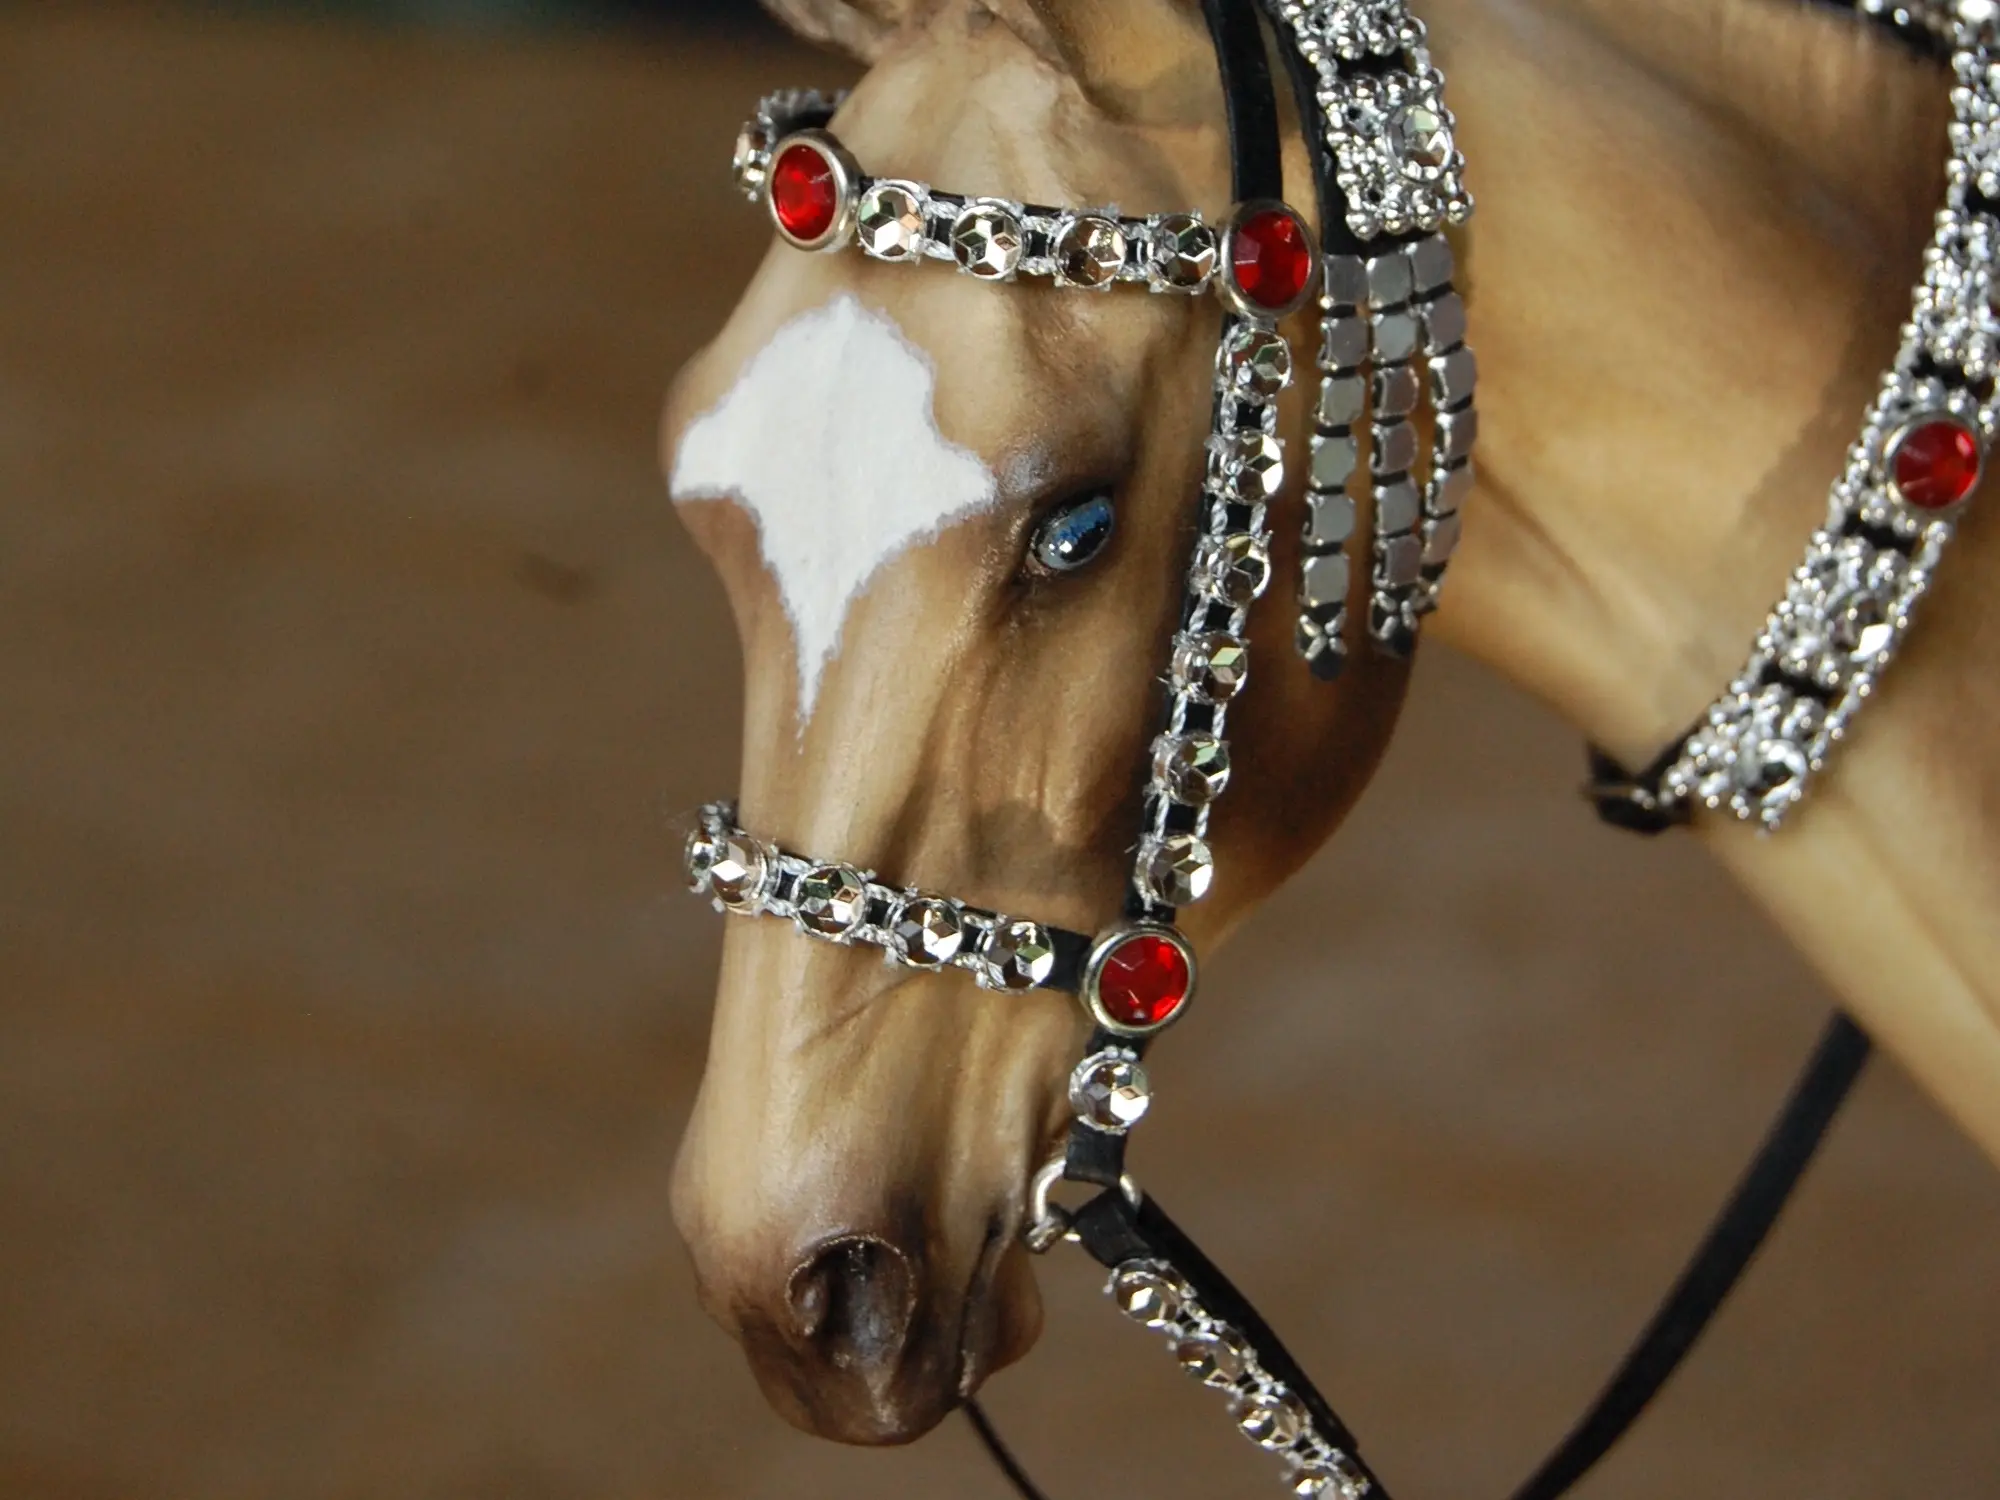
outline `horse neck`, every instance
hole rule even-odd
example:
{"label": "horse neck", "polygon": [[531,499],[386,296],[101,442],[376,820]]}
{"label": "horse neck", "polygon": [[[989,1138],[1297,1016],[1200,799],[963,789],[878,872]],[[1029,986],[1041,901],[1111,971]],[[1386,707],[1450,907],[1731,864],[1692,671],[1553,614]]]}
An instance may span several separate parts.
{"label": "horse neck", "polygon": [[[1674,741],[1732,678],[1826,508],[1826,495],[1897,344],[1941,179],[1947,80],[1860,37],[1839,18],[1774,6],[1582,0],[1539,8],[1466,2],[1435,7],[1481,208],[1469,242],[1474,334],[1484,368],[1481,481],[1437,631],[1560,709],[1580,730],[1637,766]],[[2000,657],[2000,534],[1991,488],[1974,502],[1904,654],[1805,806],[1775,839],[1710,818],[1697,831],[1861,1017],[1997,1160],[2000,1153],[2000,801],[2000,688],[1985,665]]]}

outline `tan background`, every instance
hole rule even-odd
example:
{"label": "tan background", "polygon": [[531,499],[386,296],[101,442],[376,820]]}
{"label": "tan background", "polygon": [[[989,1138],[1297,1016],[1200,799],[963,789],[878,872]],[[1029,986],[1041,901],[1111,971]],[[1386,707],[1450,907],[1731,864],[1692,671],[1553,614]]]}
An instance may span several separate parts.
{"label": "tan background", "polygon": [[[665,1205],[666,1173],[701,1061],[717,922],[677,890],[669,816],[732,782],[737,661],[724,610],[663,501],[651,444],[668,373],[723,316],[764,235],[723,183],[733,125],[762,87],[830,76],[815,60],[680,35],[502,41],[52,10],[0,19],[0,1493],[4,1500],[1000,1496],[958,1422],[911,1451],[854,1453],[799,1438],[766,1412],[732,1347],[698,1315]],[[1817,1028],[1827,999],[1685,840],[1646,846],[1599,832],[1570,796],[1576,748],[1547,716],[1457,660],[1429,660],[1393,761],[1354,824],[1214,969],[1206,1013],[1159,1055],[1164,1102],[1136,1156],[1148,1180],[1261,1299],[1409,1497],[1499,1497],[1577,1412],[1719,1199]],[[1883,1065],[1748,1288],[1664,1404],[1594,1484],[1598,1497],[1963,1497],[2000,1495],[2000,1179]],[[1080,1257],[1047,1267],[1052,1334],[990,1400],[1059,1499],[1275,1494],[1270,1475],[1151,1346],[1103,1305]]]}

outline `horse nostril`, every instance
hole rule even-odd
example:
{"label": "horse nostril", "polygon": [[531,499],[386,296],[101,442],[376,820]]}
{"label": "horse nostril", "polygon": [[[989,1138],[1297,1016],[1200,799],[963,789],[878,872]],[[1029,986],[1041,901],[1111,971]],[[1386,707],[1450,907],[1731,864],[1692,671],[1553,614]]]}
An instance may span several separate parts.
{"label": "horse nostril", "polygon": [[884,1373],[893,1368],[908,1336],[913,1313],[914,1290],[911,1266],[904,1254],[883,1240],[858,1235],[825,1244],[793,1272],[788,1285],[788,1300],[795,1333],[833,1368]]}

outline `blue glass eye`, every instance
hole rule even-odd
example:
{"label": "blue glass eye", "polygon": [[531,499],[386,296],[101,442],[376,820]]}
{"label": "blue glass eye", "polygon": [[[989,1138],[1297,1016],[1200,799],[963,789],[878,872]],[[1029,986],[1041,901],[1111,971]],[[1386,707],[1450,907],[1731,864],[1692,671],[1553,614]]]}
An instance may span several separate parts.
{"label": "blue glass eye", "polygon": [[1035,533],[1032,548],[1035,560],[1051,572],[1070,572],[1084,567],[1100,552],[1112,534],[1116,515],[1109,494],[1099,493],[1056,509],[1044,520]]}

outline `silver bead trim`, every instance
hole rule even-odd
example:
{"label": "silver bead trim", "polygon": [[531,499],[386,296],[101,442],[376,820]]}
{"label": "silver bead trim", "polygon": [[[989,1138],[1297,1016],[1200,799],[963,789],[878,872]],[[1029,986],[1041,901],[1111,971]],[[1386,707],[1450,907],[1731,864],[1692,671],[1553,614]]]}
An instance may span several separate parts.
{"label": "silver bead trim", "polygon": [[[1155,747],[1202,735],[1226,745],[1227,698],[1209,694],[1189,668],[1203,636],[1226,635],[1237,645],[1247,639],[1248,610],[1268,581],[1270,540],[1268,501],[1282,491],[1286,470],[1285,449],[1277,430],[1277,400],[1294,378],[1289,354],[1271,319],[1237,318],[1230,320],[1217,351],[1212,424],[1202,504],[1201,529],[1191,557],[1181,629],[1174,640],[1168,716]],[[1178,800],[1171,761],[1156,750],[1146,798],[1145,822],[1134,866],[1133,886],[1150,913],[1159,914],[1205,895],[1213,873],[1206,837],[1213,796],[1195,803]],[[1196,890],[1165,890],[1155,874],[1161,858],[1177,850],[1199,862],[1204,872]]]}
{"label": "silver bead trim", "polygon": [[1293,1493],[1314,1500],[1360,1500],[1372,1489],[1365,1472],[1348,1452],[1318,1430],[1306,1405],[1287,1384],[1263,1368],[1243,1331],[1206,1310],[1192,1286],[1163,1261],[1138,1257],[1120,1264],[1110,1273],[1105,1292],[1127,1317],[1165,1337],[1173,1356],[1191,1376],[1227,1399],[1238,1430],[1259,1447],[1284,1459]]}
{"label": "silver bead trim", "polygon": [[[906,178],[872,178],[856,171],[845,200],[865,214],[877,190],[903,193],[914,199],[921,232],[889,236],[886,244],[853,232],[854,208],[844,215],[840,234],[825,236],[816,246],[830,249],[853,241],[869,257],[898,264],[929,259],[959,266],[961,272],[992,281],[1029,276],[1084,290],[1104,290],[1117,283],[1144,285],[1159,293],[1197,294],[1210,289],[1218,273],[1219,241],[1216,230],[1195,213],[1121,217],[1114,208],[1051,208],[999,198],[952,194]],[[768,204],[770,168],[777,148],[801,130],[801,122],[829,117],[846,95],[787,90],[767,97],[739,135],[734,170],[738,187],[753,203]],[[1116,232],[1102,237],[1118,247],[1122,259],[1108,277],[1094,264],[1080,280],[1063,273],[1059,249],[1082,228],[1094,228],[1101,220]],[[1019,242],[1019,252],[963,256],[954,244],[954,229],[975,210],[1005,223]],[[1184,237],[1205,248],[1205,255],[1174,260]],[[1167,263],[1199,268],[1179,277],[1162,272]]]}
{"label": "silver bead trim", "polygon": [[[805,858],[747,834],[736,824],[734,805],[726,802],[705,805],[687,845],[686,866],[691,890],[711,896],[717,909],[736,915],[774,917],[791,921],[798,930],[819,941],[881,948],[886,961],[914,969],[963,968],[986,989],[1016,992],[1041,986],[1055,971],[1046,928],[1032,922],[978,909],[943,895],[883,884],[873,873],[836,862]],[[860,880],[864,890],[859,918],[840,932],[814,926],[800,909],[801,883],[812,871],[845,870]],[[935,903],[954,917],[961,939],[948,958],[930,963],[907,950],[895,933],[900,917],[922,903]],[[710,860],[716,840],[737,840],[755,849],[762,861],[762,875],[743,899],[727,903],[715,889]],[[879,925],[867,920],[871,907],[887,913]],[[1022,954],[1024,945],[1034,951],[1030,957]]]}
{"label": "silver bead trim", "polygon": [[1829,493],[1827,517],[1757,637],[1743,670],[1710,709],[1660,783],[1666,803],[1691,803],[1775,830],[1801,800],[1900,649],[1955,528],[1954,512],[1922,512],[1902,502],[1887,468],[1898,434],[1917,416],[1942,413],[1966,425],[1988,454],[2000,425],[2000,401],[1988,386],[1983,400],[1926,372],[1962,368],[1970,381],[1989,380],[2000,366],[2000,315],[1995,304],[2000,225],[1974,207],[1974,195],[2000,196],[2000,8],[1979,0],[1930,9],[1920,24],[1953,42],[1955,79],[1946,201],[1937,223],[1899,352]]}

